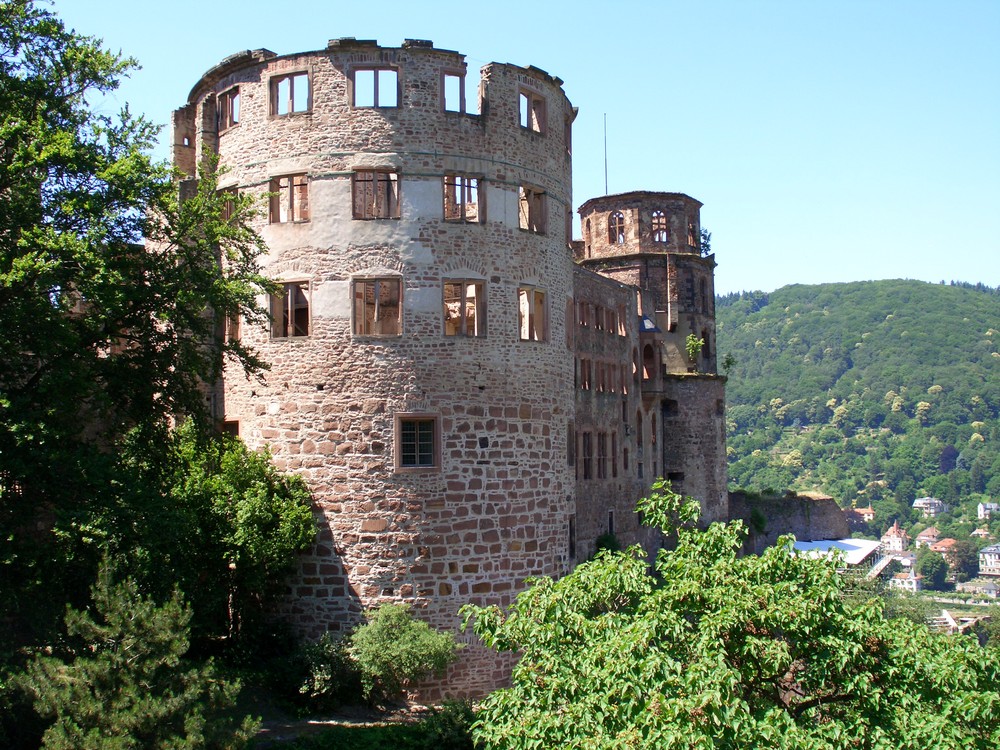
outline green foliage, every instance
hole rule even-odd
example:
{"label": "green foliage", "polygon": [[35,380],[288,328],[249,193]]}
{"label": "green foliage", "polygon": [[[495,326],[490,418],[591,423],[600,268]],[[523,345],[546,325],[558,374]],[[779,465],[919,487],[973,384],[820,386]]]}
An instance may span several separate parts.
{"label": "green foliage", "polygon": [[691,363],[696,363],[703,347],[705,343],[704,339],[699,337],[692,333],[687,336],[685,343],[685,347],[688,359]]}
{"label": "green foliage", "polygon": [[183,203],[169,167],[149,157],[158,130],[144,119],[93,111],[87,104],[114,90],[136,63],[104,50],[97,40],[68,31],[57,17],[31,0],[0,0],[0,299],[0,549],[0,621],[14,623],[9,634],[13,644],[44,643],[58,626],[64,603],[84,601],[103,544],[128,539],[125,519],[152,526],[158,515],[155,501],[136,507],[131,474],[123,473],[117,454],[132,430],[154,446],[176,414],[205,418],[204,384],[213,382],[225,363],[258,375],[264,366],[255,353],[219,335],[221,319],[238,314],[250,324],[263,324],[268,312],[258,303],[269,287],[257,263],[266,246],[245,222],[254,209],[247,198],[237,198],[235,216],[223,220],[225,197],[218,193],[215,173],[206,170]]}
{"label": "green foliage", "polygon": [[936,552],[928,552],[920,557],[917,563],[917,570],[918,574],[924,577],[924,587],[933,590],[941,591],[945,586],[945,582],[948,575],[948,565],[943,556]]}
{"label": "green foliage", "polygon": [[45,732],[42,747],[53,750],[230,748],[243,747],[256,728],[251,719],[239,721],[229,713],[240,685],[222,680],[210,661],[197,667],[182,660],[188,649],[188,624],[191,614],[177,592],[162,606],[141,595],[132,580],[112,585],[106,566],[93,590],[94,612],[66,609],[65,625],[73,647],[67,657],[37,655],[20,679],[21,686],[30,694],[39,713],[54,720]]}
{"label": "green foliage", "polygon": [[307,645],[303,650],[306,672],[298,687],[299,694],[310,710],[322,712],[332,710],[342,705],[356,702],[362,691],[360,677],[357,667],[351,658],[349,650],[349,639],[339,637],[327,632],[317,642]]}
{"label": "green foliage", "polygon": [[597,537],[595,544],[596,551],[606,550],[615,551],[621,551],[621,545],[616,535],[609,532],[605,532]]}
{"label": "green foliage", "polygon": [[361,677],[363,695],[368,700],[390,700],[398,696],[413,682],[432,674],[440,676],[455,659],[458,646],[452,633],[433,630],[428,624],[414,618],[407,604],[384,604],[368,615],[368,622],[355,630],[351,637],[349,649],[350,657],[356,664]]}
{"label": "green foliage", "polygon": [[974,639],[933,635],[928,628],[901,618],[887,619],[879,596],[851,594],[831,561],[795,555],[788,537],[759,556],[741,556],[742,526],[713,524],[703,531],[682,525],[694,504],[659,486],[655,503],[646,502],[643,517],[672,520],[663,530],[678,535],[674,550],[660,550],[650,571],[642,549],[602,554],[560,579],[536,579],[509,609],[464,607],[466,621],[490,648],[521,653],[510,688],[492,693],[482,705],[473,734],[486,748],[694,748],[850,748],[862,737],[867,748],[993,747],[1000,738],[1000,657],[980,648]]}
{"label": "green foliage", "polygon": [[[769,294],[745,293],[717,301],[717,325],[720,361],[735,358],[727,373],[729,475],[732,486],[758,491],[768,488],[824,491],[847,505],[873,505],[880,524],[908,520],[913,499],[926,494],[959,503],[977,492],[1000,494],[1000,325],[1000,296],[969,286],[943,286],[914,281],[895,280],[844,284],[790,285]],[[789,463],[786,458],[796,452],[801,460]]]}

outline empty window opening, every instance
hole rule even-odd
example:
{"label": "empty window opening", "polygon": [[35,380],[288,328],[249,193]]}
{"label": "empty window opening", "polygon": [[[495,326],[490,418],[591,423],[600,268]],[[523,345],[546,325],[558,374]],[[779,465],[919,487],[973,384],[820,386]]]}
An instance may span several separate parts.
{"label": "empty window opening", "polygon": [[532,91],[522,90],[519,95],[519,120],[521,127],[539,133],[545,133],[546,106],[544,97]]}
{"label": "empty window opening", "polygon": [[360,279],[354,281],[354,334],[368,336],[401,336],[401,278],[382,278],[380,279]]}
{"label": "empty window opening", "polygon": [[623,213],[619,211],[615,211],[610,214],[608,221],[608,236],[610,244],[624,244],[625,240],[625,222]]}
{"label": "empty window opening", "polygon": [[482,213],[480,209],[479,178],[456,175],[445,175],[444,180],[444,217],[446,221],[476,223],[482,222]]}
{"label": "empty window opening", "polygon": [[575,426],[571,421],[567,426],[567,466],[575,466],[576,444]]}
{"label": "empty window opening", "polygon": [[609,509],[608,514],[608,535],[614,536],[616,532],[615,525],[615,515],[613,509]]}
{"label": "empty window opening", "polygon": [[597,479],[607,479],[607,433],[602,432],[597,435]]}
{"label": "empty window opening", "polygon": [[473,280],[455,280],[444,282],[444,332],[446,336],[469,336],[476,337],[485,335],[485,305],[484,282]]}
{"label": "empty window opening", "polygon": [[643,380],[650,380],[655,378],[655,354],[653,346],[650,344],[646,344],[643,350],[643,367],[642,376]]}
{"label": "empty window opening", "polygon": [[519,228],[539,234],[543,234],[545,230],[544,212],[545,206],[545,192],[525,186],[520,186],[519,191]]}
{"label": "empty window opening", "polygon": [[361,219],[400,218],[399,190],[399,181],[397,172],[386,170],[355,170],[352,180],[353,218]]}
{"label": "empty window opening", "polygon": [[221,426],[222,433],[235,437],[239,437],[240,425],[238,420],[225,420]]}
{"label": "empty window opening", "polygon": [[657,443],[657,422],[655,413],[650,416],[650,442],[654,447]]}
{"label": "empty window opening", "polygon": [[397,463],[399,468],[437,468],[437,431],[437,419],[433,416],[399,416],[397,424]]}
{"label": "empty window opening", "polygon": [[224,336],[226,342],[238,342],[241,337],[241,316],[237,311],[226,316],[225,323]]}
{"label": "empty window opening", "polygon": [[572,125],[573,121],[571,117],[566,117],[564,123],[564,141],[567,158],[572,156]]}
{"label": "empty window opening", "polygon": [[611,453],[610,457],[611,463],[611,474],[614,479],[618,476],[618,456],[617,433],[612,431],[611,436]]}
{"label": "empty window opening", "polygon": [[220,197],[222,201],[220,208],[220,218],[225,222],[229,222],[233,219],[236,209],[236,199],[239,194],[236,187],[222,189],[218,191]]}
{"label": "empty window opening", "polygon": [[270,299],[270,311],[272,319],[271,334],[273,338],[308,336],[310,319],[308,292],[309,285],[306,281],[284,283],[280,294],[272,295]]}
{"label": "empty window opening", "polygon": [[683,482],[685,477],[684,472],[678,472],[667,472],[667,479],[675,486]]}
{"label": "empty window opening", "polygon": [[580,383],[580,388],[583,390],[591,390],[591,361],[587,359],[582,359],[579,361],[580,371],[579,379]]}
{"label": "empty window opening", "polygon": [[701,339],[703,342],[701,353],[705,360],[709,360],[711,357],[711,352],[710,337],[707,330],[703,329],[701,333]]}
{"label": "empty window opening", "polygon": [[623,337],[627,335],[626,328],[626,315],[624,306],[619,306],[618,311],[617,323],[618,327],[618,335]]}
{"label": "empty window opening", "polygon": [[629,471],[629,452],[628,448],[623,448],[623,471]]}
{"label": "empty window opening", "polygon": [[270,223],[283,223],[305,221],[309,219],[308,181],[307,175],[289,175],[272,178],[270,185],[269,219]]}
{"label": "empty window opening", "polygon": [[583,432],[582,437],[582,451],[583,479],[587,480],[592,478],[593,459],[593,448],[592,433],[588,432]]}
{"label": "empty window opening", "polygon": [[234,87],[219,95],[218,116],[218,128],[220,132],[229,128],[239,123],[240,117],[240,92],[238,87]]}
{"label": "empty window opening", "polygon": [[390,68],[375,68],[371,69],[358,69],[353,72],[353,106],[359,108],[393,108],[398,107],[399,96],[398,83],[398,71]]}
{"label": "empty window opening", "polygon": [[570,516],[568,524],[568,553],[570,560],[575,559],[576,555],[576,523],[575,516]]}
{"label": "empty window opening", "polygon": [[667,218],[664,212],[660,210],[654,210],[652,214],[652,238],[653,242],[662,243],[667,243],[669,238]]}
{"label": "empty window opening", "polygon": [[271,115],[282,116],[309,111],[310,106],[310,98],[309,77],[307,73],[295,73],[271,78]]}
{"label": "empty window opening", "polygon": [[679,405],[677,400],[671,399],[663,399],[661,410],[664,418],[677,416],[679,412]]}
{"label": "empty window opening", "polygon": [[547,337],[547,322],[545,300],[545,291],[529,286],[521,286],[518,290],[519,332],[521,340],[545,341]]}
{"label": "empty window opening", "polygon": [[464,74],[458,73],[446,73],[443,74],[442,92],[443,90],[443,106],[445,111],[462,113],[465,112],[466,103],[465,98],[465,78]]}

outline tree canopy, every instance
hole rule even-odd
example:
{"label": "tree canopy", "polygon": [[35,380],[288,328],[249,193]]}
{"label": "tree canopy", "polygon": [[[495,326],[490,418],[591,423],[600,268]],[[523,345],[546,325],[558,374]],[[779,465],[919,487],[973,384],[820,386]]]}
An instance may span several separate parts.
{"label": "tree canopy", "polygon": [[489,647],[522,653],[510,686],[485,699],[475,736],[489,748],[636,748],[863,748],[993,747],[1000,738],[1000,659],[973,639],[938,635],[907,619],[887,619],[882,598],[853,594],[833,561],[795,555],[788,537],[759,556],[739,556],[744,531],[741,524],[714,524],[702,532],[687,526],[697,514],[697,503],[681,499],[660,482],[640,508],[647,520],[676,535],[676,547],[659,551],[651,569],[641,548],[602,553],[562,579],[536,579],[509,609],[465,607],[465,618]]}

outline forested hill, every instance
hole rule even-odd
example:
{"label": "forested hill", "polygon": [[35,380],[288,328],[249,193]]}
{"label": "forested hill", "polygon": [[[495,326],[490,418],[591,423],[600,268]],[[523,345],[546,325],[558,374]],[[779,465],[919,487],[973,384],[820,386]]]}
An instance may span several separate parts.
{"label": "forested hill", "polygon": [[956,502],[982,492],[1000,498],[1000,293],[987,287],[894,280],[842,284],[792,285],[767,294],[753,291],[717,299],[719,360],[729,377],[727,386],[730,468],[730,486],[759,491],[792,489],[825,491],[845,505],[872,503],[883,519],[902,514],[903,507],[924,494]]}

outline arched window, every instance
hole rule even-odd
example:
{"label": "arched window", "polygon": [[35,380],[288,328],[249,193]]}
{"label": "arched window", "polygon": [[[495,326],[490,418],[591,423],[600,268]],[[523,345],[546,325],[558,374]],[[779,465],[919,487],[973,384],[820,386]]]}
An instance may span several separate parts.
{"label": "arched window", "polygon": [[643,350],[643,380],[649,380],[654,379],[656,374],[655,365],[655,354],[653,346],[648,343]]}
{"label": "arched window", "polygon": [[609,244],[624,244],[625,240],[625,230],[624,215],[619,211],[615,211],[610,214],[608,221]]}
{"label": "arched window", "polygon": [[654,210],[652,214],[652,238],[653,242],[662,243],[667,243],[669,238],[667,220],[665,213],[660,210]]}

